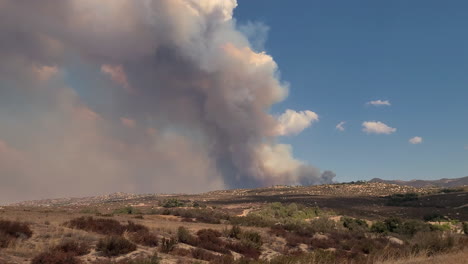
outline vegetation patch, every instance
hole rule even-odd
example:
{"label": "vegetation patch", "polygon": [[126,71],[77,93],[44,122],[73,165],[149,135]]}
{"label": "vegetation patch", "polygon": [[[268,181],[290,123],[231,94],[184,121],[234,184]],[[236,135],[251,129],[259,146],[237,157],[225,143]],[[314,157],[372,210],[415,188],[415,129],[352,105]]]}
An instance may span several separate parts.
{"label": "vegetation patch", "polygon": [[110,257],[126,254],[128,253],[136,250],[137,246],[125,238],[118,236],[111,236],[104,238],[99,240],[99,241],[96,247],[96,251],[100,252],[103,256]]}
{"label": "vegetation patch", "polygon": [[0,220],[0,248],[4,248],[6,247],[12,242],[17,239],[26,239],[31,237],[33,233],[28,224],[16,221],[2,220]]}

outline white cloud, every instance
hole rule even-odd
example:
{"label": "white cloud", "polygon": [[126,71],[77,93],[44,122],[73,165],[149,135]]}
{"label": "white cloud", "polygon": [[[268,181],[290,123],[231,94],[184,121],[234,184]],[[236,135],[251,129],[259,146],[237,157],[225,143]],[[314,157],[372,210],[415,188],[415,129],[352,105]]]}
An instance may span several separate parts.
{"label": "white cloud", "polygon": [[383,100],[373,100],[375,101],[371,101],[366,103],[367,105],[380,106],[391,106],[391,104],[389,100],[381,101]]}
{"label": "white cloud", "polygon": [[414,137],[410,139],[409,138],[409,143],[414,144],[421,144],[423,142],[423,138],[421,137],[415,136],[417,137]]}
{"label": "white cloud", "polygon": [[319,116],[314,112],[308,110],[302,111],[297,112],[293,110],[287,109],[283,114],[278,117],[278,125],[276,129],[276,135],[294,135],[298,134],[308,127],[314,122],[316,122],[319,120]]}
{"label": "white cloud", "polygon": [[395,132],[398,129],[390,127],[387,125],[379,121],[365,121],[367,122],[363,122],[362,127],[363,125],[363,131],[369,134],[391,134]]}
{"label": "white cloud", "polygon": [[336,125],[336,129],[340,131],[345,131],[344,124],[347,123],[343,121],[341,122],[340,123]]}

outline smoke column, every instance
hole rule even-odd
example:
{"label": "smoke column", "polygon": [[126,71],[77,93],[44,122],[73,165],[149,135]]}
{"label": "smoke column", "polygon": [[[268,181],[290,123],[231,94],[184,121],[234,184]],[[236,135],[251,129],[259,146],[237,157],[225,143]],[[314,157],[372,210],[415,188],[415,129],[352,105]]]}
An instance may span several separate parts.
{"label": "smoke column", "polygon": [[[137,192],[197,192],[220,188],[255,187],[276,184],[315,184],[331,182],[335,174],[328,171],[322,174],[319,170],[294,158],[290,145],[277,143],[277,137],[297,134],[319,120],[315,112],[289,110],[277,117],[269,113],[271,106],[285,99],[289,87],[280,81],[278,68],[272,57],[265,53],[254,51],[247,37],[233,19],[233,11],[237,4],[235,0],[114,0],[26,1],[0,0],[0,124],[0,201],[102,193],[118,191]],[[257,27],[265,32],[264,25],[252,23],[247,26],[251,32]]]}

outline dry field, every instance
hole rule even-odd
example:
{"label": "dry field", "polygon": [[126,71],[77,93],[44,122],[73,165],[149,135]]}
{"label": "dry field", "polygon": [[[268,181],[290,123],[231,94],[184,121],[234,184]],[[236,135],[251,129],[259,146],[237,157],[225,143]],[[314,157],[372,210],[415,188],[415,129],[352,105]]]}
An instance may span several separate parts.
{"label": "dry field", "polygon": [[35,264],[112,263],[152,264],[159,263],[267,263],[271,264],[292,263],[468,263],[468,237],[463,233],[468,231],[468,199],[466,190],[441,191],[436,189],[422,189],[378,183],[358,183],[303,187],[292,187],[280,186],[260,189],[220,191],[197,195],[137,195],[117,194],[106,196],[35,201],[0,207],[0,263],[31,263]]}

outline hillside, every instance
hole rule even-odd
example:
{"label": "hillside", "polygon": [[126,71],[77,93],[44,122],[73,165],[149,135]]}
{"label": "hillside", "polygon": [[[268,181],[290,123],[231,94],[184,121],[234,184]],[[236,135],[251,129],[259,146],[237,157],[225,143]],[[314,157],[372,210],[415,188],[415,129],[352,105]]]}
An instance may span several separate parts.
{"label": "hillside", "polygon": [[449,179],[445,178],[437,180],[413,180],[409,181],[395,180],[384,180],[379,178],[375,178],[369,181],[373,183],[381,183],[394,184],[404,186],[410,186],[418,188],[427,187],[431,187],[452,188],[457,187],[468,186],[468,176],[466,177]]}

